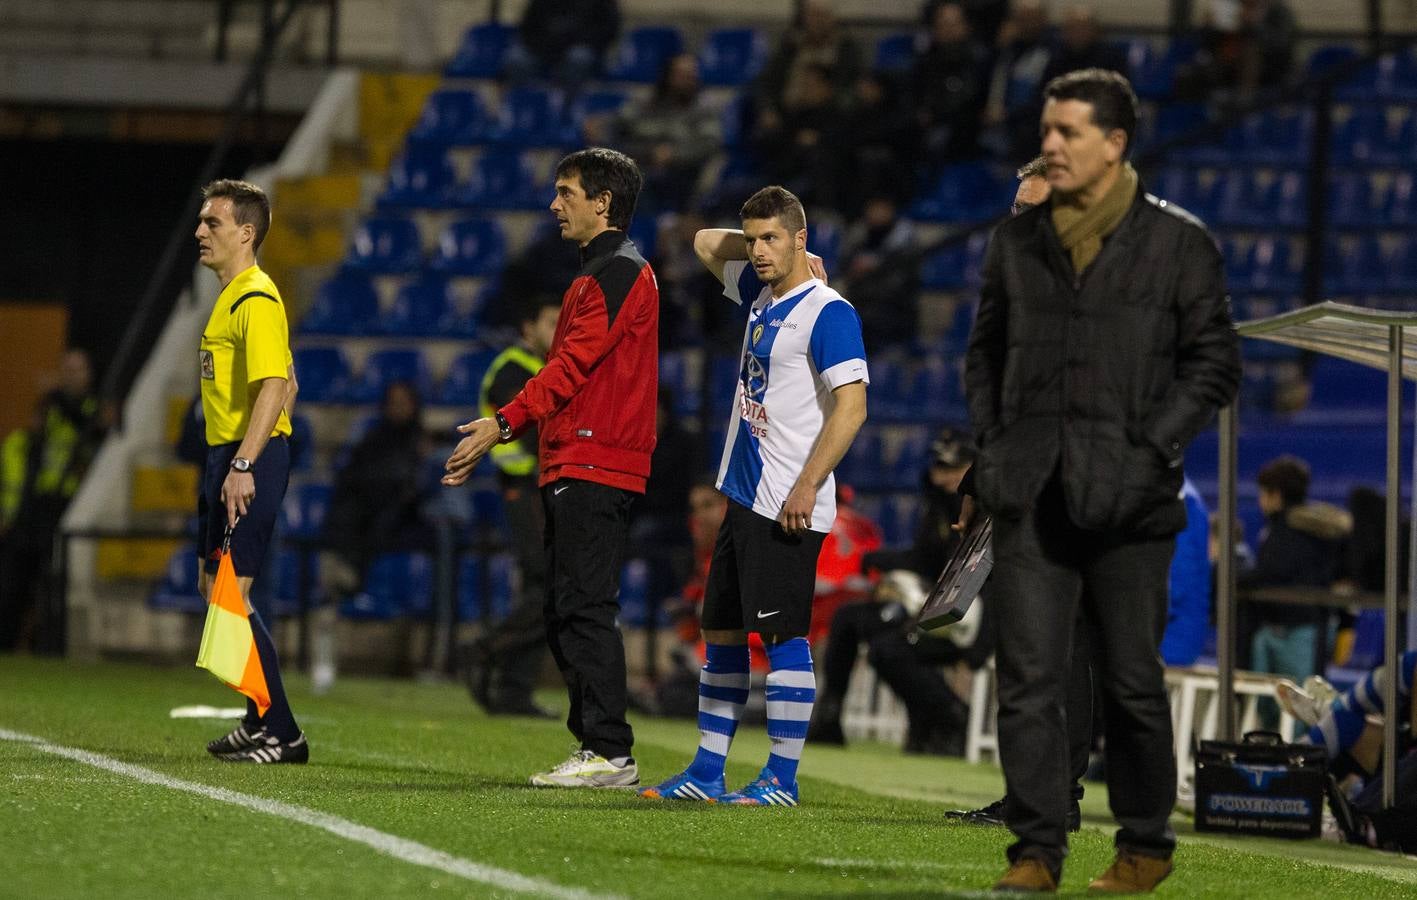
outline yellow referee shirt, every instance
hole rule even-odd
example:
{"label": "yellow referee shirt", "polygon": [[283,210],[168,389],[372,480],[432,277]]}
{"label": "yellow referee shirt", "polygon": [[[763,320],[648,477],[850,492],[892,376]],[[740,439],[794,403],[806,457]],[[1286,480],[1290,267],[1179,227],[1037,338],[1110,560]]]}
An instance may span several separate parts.
{"label": "yellow referee shirt", "polygon": [[[211,446],[240,441],[245,437],[256,395],[250,385],[270,377],[287,378],[292,359],[285,310],[273,281],[256,265],[237,275],[221,292],[202,335],[200,345],[200,379],[206,440]],[[283,408],[271,436],[291,434],[291,423]]]}

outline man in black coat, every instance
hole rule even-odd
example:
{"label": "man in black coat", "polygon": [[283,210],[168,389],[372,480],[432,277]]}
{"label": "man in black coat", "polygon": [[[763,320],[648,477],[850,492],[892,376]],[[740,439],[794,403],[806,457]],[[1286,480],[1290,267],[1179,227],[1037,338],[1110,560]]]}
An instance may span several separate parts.
{"label": "man in black coat", "polygon": [[1176,838],[1166,821],[1176,793],[1171,724],[1159,648],[1167,618],[1167,576],[1176,533],[1186,524],[1180,495],[1183,449],[1237,390],[1240,374],[1238,343],[1230,318],[1220,253],[1202,225],[1183,211],[1143,193],[1126,158],[1136,121],[1136,97],[1124,76],[1095,68],[1068,74],[1047,85],[1041,127],[1051,199],[998,227],[986,256],[981,301],[966,360],[966,387],[979,453],[974,470],[977,501],[994,519],[994,600],[1000,623],[997,658],[1000,751],[1010,795],[1008,822],[1017,837],[1000,889],[1053,891],[1067,851],[1068,763],[1064,700],[1075,616],[1082,602],[1105,712],[1110,804],[1119,824],[1116,861],[1091,887],[1101,891],[1149,891],[1169,873]]}

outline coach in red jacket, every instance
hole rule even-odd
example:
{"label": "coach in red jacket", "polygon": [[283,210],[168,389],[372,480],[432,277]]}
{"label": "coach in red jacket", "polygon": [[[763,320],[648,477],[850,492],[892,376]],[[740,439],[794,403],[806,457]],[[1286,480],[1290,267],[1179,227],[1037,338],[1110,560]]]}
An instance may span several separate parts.
{"label": "coach in red jacket", "polygon": [[623,643],[616,624],[618,584],[633,496],[644,493],[656,437],[658,286],[651,268],[625,235],[643,179],[632,159],[609,149],[593,148],[571,154],[558,163],[552,209],[564,238],[580,244],[583,268],[564,295],[560,319],[545,367],[493,418],[482,418],[458,427],[466,435],[447,462],[444,485],[460,485],[494,443],[511,440],[532,424],[539,425],[540,482],[546,514],[545,539],[548,587],[545,611],[549,644],[569,690],[568,726],[582,746],[567,761],[531,777],[533,785],[569,787],[627,787],[639,784],[631,729],[626,720],[626,673]]}

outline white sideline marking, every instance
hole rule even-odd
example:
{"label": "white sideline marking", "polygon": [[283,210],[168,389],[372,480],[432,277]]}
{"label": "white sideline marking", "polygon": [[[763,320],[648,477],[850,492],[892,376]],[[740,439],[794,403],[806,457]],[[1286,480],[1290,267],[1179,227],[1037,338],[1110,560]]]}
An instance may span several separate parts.
{"label": "white sideline marking", "polygon": [[152,770],[79,749],[53,744],[45,739],[0,728],[0,740],[22,743],[39,750],[146,783],[193,794],[313,827],[369,847],[378,852],[404,862],[439,870],[452,875],[506,890],[579,900],[604,896],[521,875],[511,871],[469,860],[323,812],[243,793],[170,777]]}

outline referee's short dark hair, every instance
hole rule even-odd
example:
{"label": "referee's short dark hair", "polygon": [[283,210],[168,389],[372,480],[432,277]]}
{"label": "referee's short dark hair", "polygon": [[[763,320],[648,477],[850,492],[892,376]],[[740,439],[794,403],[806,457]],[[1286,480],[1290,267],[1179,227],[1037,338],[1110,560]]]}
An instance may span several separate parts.
{"label": "referee's short dark hair", "polygon": [[643,181],[641,172],[634,160],[622,153],[607,148],[593,147],[570,153],[558,163],[555,174],[557,178],[579,177],[581,185],[588,198],[609,191],[611,198],[608,214],[608,226],[615,229],[627,230],[631,222]]}
{"label": "referee's short dark hair", "polygon": [[790,233],[794,234],[806,227],[805,211],[799,198],[789,190],[779,185],[771,185],[761,189],[748,198],[740,210],[740,218],[745,219],[766,219],[777,217]]}
{"label": "referee's short dark hair", "polygon": [[235,179],[221,179],[208,183],[202,190],[203,199],[227,198],[232,201],[234,220],[239,225],[252,225],[255,230],[253,252],[258,252],[270,227],[271,219],[271,207],[267,196],[262,188],[249,182]]}
{"label": "referee's short dark hair", "polygon": [[1128,79],[1118,72],[1097,68],[1088,68],[1067,73],[1051,80],[1044,88],[1044,100],[1078,100],[1092,105],[1092,121],[1105,132],[1115,129],[1123,129],[1127,142],[1126,151],[1131,150],[1138,114],[1138,99]]}
{"label": "referee's short dark hair", "polygon": [[1260,488],[1278,493],[1285,507],[1301,504],[1306,501],[1311,478],[1309,466],[1301,459],[1292,455],[1284,454],[1265,464],[1258,472],[1256,479]]}

